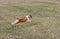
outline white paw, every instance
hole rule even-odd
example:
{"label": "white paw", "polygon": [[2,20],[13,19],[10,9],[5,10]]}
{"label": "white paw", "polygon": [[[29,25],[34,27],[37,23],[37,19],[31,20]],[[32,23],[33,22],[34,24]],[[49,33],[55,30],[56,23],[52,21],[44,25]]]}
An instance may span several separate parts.
{"label": "white paw", "polygon": [[14,22],[10,23],[13,25],[16,23]]}
{"label": "white paw", "polygon": [[32,20],[27,21],[30,22],[32,22]]}

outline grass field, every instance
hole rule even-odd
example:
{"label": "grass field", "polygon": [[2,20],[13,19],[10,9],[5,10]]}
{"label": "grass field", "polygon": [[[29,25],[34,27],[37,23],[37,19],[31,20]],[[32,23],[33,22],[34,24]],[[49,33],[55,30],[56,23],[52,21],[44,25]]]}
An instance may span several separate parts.
{"label": "grass field", "polygon": [[[60,5],[59,0],[55,1],[57,0],[0,0],[0,39],[60,39]],[[30,23],[21,23],[17,25],[11,25],[11,21],[12,23],[14,21],[16,16],[20,18],[29,14],[30,14],[34,17],[32,17],[32,22]]]}

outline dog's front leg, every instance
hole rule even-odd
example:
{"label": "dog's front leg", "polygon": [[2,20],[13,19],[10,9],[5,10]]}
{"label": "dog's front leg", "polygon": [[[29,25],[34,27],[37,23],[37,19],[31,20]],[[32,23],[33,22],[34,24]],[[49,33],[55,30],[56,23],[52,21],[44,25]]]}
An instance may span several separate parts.
{"label": "dog's front leg", "polygon": [[28,20],[27,22],[32,22],[32,20]]}

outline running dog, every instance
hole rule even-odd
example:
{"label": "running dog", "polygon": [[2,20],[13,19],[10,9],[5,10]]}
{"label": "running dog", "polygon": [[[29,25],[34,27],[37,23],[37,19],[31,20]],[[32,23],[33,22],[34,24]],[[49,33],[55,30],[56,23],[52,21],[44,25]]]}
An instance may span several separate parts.
{"label": "running dog", "polygon": [[29,19],[32,18],[32,15],[28,15],[22,18],[18,18],[18,16],[14,22],[12,22],[12,24],[16,24],[25,22],[29,22],[33,21]]}

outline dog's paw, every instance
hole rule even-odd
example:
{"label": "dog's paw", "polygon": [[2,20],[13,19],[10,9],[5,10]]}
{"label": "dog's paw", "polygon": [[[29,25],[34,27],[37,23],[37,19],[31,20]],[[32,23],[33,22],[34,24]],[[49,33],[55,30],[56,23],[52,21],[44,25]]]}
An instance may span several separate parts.
{"label": "dog's paw", "polygon": [[32,20],[28,20],[28,22],[32,22]]}

